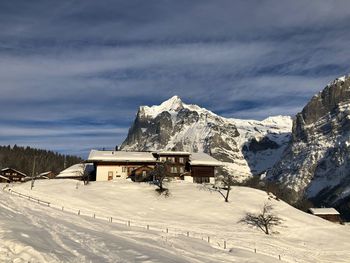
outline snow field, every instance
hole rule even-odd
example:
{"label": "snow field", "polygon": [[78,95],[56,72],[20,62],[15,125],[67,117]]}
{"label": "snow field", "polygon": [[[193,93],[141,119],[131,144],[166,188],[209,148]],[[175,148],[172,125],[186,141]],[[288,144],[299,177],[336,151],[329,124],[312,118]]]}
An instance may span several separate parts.
{"label": "snow field", "polygon": [[[98,224],[117,226],[119,222],[126,228],[129,220],[132,227],[138,226],[137,231],[147,231],[147,224],[153,230],[164,231],[158,234],[164,235],[168,227],[167,238],[184,239],[189,231],[189,237],[196,237],[199,243],[208,246],[207,239],[209,235],[211,248],[223,247],[225,239],[227,249],[232,249],[233,253],[248,253],[252,260],[257,256],[261,257],[260,253],[268,255],[265,261],[256,262],[268,262],[277,258],[280,254],[283,261],[296,262],[350,262],[349,244],[350,232],[348,227],[334,224],[295,209],[282,201],[278,201],[264,192],[258,190],[242,187],[234,187],[230,199],[230,203],[225,203],[219,193],[210,191],[203,186],[184,182],[173,182],[168,185],[171,195],[167,198],[158,196],[154,190],[154,186],[143,183],[139,184],[126,181],[102,182],[94,182],[87,186],[73,180],[42,180],[36,182],[32,191],[29,183],[13,185],[13,189],[19,192],[31,195],[50,202],[57,208],[56,212],[61,213],[60,209],[64,206],[64,211],[71,211],[74,215],[77,222],[81,220],[100,221]],[[274,207],[274,213],[283,219],[283,224],[273,230],[279,234],[268,236],[258,230],[237,222],[248,212],[258,212],[265,202],[270,202]],[[93,214],[102,220],[92,220]],[[113,224],[108,221],[112,217]],[[252,253],[256,249],[258,254]],[[228,256],[225,261],[229,262]]]}

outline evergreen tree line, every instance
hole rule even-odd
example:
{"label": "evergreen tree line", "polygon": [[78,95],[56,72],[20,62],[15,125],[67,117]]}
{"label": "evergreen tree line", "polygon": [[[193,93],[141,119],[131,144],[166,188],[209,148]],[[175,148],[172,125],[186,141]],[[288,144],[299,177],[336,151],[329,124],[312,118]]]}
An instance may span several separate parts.
{"label": "evergreen tree line", "polygon": [[55,152],[46,150],[38,149],[27,147],[20,147],[15,144],[12,148],[9,144],[9,146],[0,146],[0,168],[2,169],[7,167],[15,169],[20,171],[30,176],[32,175],[34,159],[35,157],[35,174],[39,174],[44,172],[51,171],[57,174],[65,168],[82,161],[81,157],[60,154]]}

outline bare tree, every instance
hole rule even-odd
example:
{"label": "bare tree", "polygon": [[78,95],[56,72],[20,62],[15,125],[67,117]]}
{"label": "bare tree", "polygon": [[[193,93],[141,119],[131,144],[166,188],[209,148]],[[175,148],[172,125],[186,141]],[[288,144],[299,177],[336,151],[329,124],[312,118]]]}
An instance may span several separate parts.
{"label": "bare tree", "polygon": [[265,203],[263,207],[261,212],[258,214],[247,213],[244,218],[238,222],[243,223],[257,227],[262,230],[266,235],[270,234],[270,231],[274,225],[275,226],[279,225],[282,223],[282,219],[277,216],[273,215],[271,212],[273,209],[272,205]]}
{"label": "bare tree", "polygon": [[231,187],[237,183],[232,174],[226,174],[222,176],[218,179],[222,182],[223,186],[223,188],[219,188],[218,191],[223,197],[225,201],[225,202],[229,202],[229,196],[231,189]]}
{"label": "bare tree", "polygon": [[79,168],[76,172],[79,177],[81,177],[84,183],[84,185],[85,185],[89,184],[90,180],[90,174],[88,170],[87,168],[86,170],[86,164],[82,163],[80,165],[79,163]]}
{"label": "bare tree", "polygon": [[164,162],[156,164],[154,170],[151,171],[149,175],[153,177],[153,180],[154,184],[158,186],[158,189],[155,190],[162,194],[163,192],[168,191],[168,189],[164,187],[164,180],[169,177],[170,177],[169,168],[169,162],[167,161]]}

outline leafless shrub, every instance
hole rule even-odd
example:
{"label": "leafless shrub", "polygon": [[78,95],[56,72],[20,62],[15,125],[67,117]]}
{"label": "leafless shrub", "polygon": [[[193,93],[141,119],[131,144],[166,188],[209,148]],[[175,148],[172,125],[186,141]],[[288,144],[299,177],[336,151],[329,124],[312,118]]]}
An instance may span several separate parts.
{"label": "leafless shrub", "polygon": [[247,213],[244,218],[243,218],[238,222],[243,223],[257,227],[262,230],[265,234],[269,235],[271,232],[272,227],[275,226],[279,225],[282,223],[282,219],[277,216],[273,215],[271,212],[273,209],[272,205],[265,203],[263,207],[261,212],[258,214]]}

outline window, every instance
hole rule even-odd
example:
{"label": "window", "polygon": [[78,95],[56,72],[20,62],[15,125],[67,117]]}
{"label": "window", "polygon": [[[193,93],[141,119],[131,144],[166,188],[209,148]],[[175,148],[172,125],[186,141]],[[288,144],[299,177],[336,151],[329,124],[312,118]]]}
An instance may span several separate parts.
{"label": "window", "polygon": [[210,182],[210,178],[208,177],[193,177],[193,181],[196,183],[208,183]]}
{"label": "window", "polygon": [[167,157],[167,160],[173,163],[175,162],[175,157]]}
{"label": "window", "polygon": [[122,169],[123,174],[124,173],[127,172],[127,167],[123,166]]}
{"label": "window", "polygon": [[145,177],[146,177],[147,173],[147,171],[142,171],[142,176]]}
{"label": "window", "polygon": [[182,165],[180,168],[179,166],[179,171],[180,173],[184,173],[184,167]]}
{"label": "window", "polygon": [[161,158],[160,156],[160,161],[163,162],[164,162],[168,159],[167,158],[162,156]]}
{"label": "window", "polygon": [[184,158],[182,157],[179,158],[179,163],[184,163]]}
{"label": "window", "polygon": [[176,166],[172,166],[171,169],[171,173],[177,173],[177,167]]}

